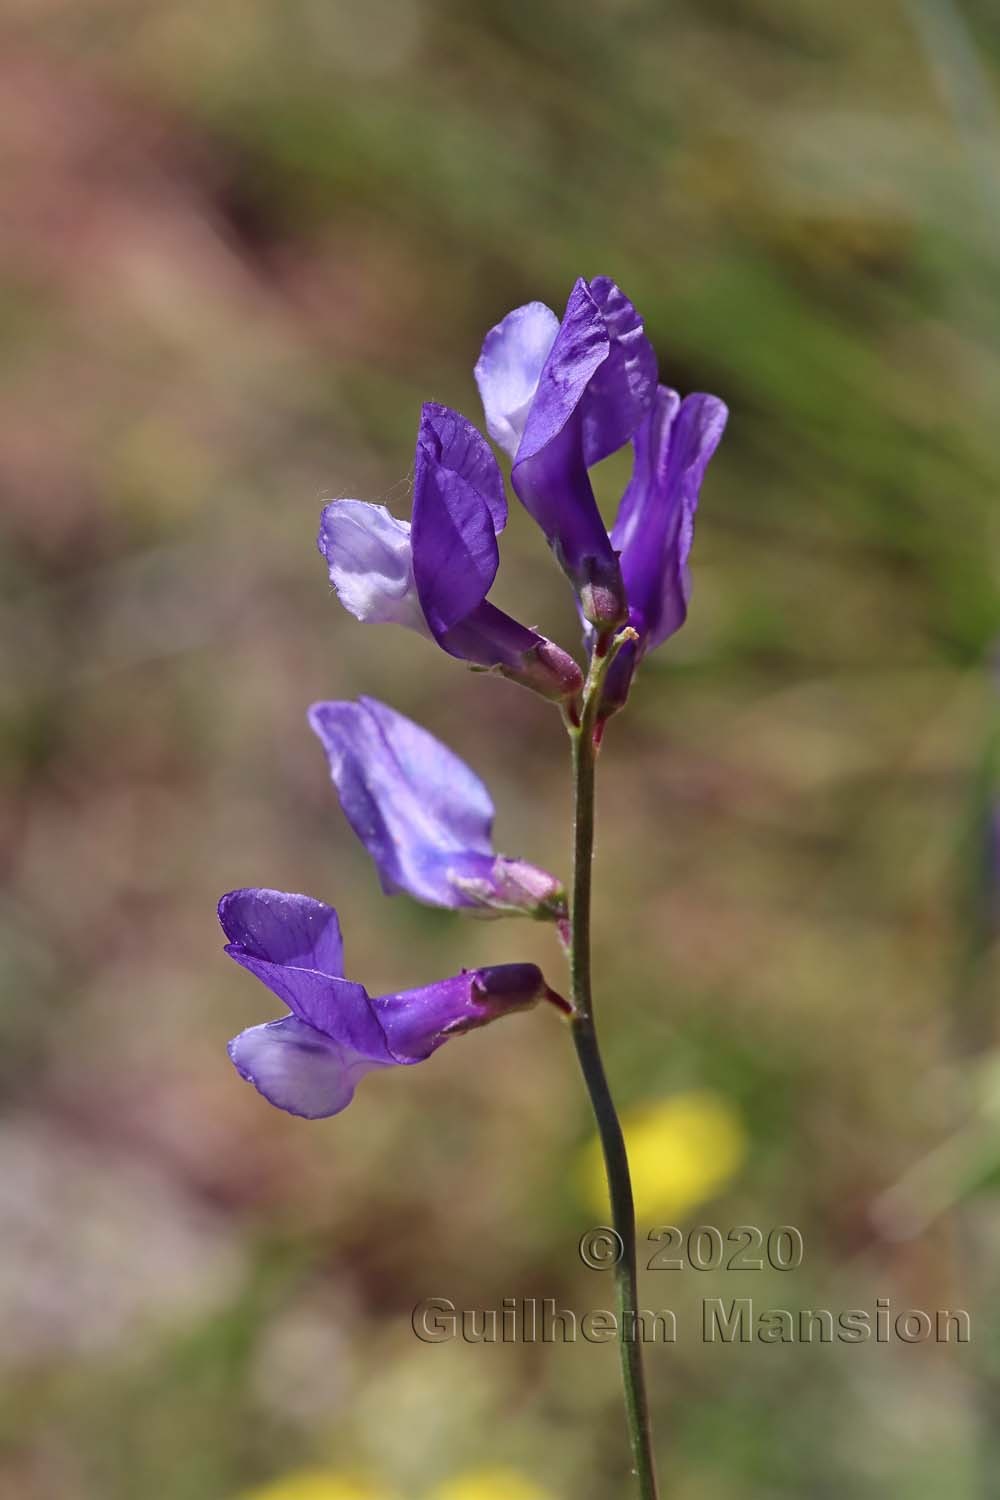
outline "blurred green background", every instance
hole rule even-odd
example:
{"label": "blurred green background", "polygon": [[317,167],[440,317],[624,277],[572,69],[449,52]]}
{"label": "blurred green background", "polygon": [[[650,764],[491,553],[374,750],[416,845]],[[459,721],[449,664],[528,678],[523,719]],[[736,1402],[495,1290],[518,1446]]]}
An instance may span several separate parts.
{"label": "blurred green background", "polygon": [[[0,1194],[0,1500],[603,1500],[630,1494],[614,1347],[421,1344],[409,1315],[429,1295],[477,1309],[532,1295],[581,1311],[612,1306],[610,1278],[579,1263],[578,1236],[607,1215],[591,1179],[589,1118],[566,1034],[554,1015],[534,1012],[447,1046],[427,1067],[368,1080],[342,1118],[310,1125],[273,1112],[228,1066],[226,1038],[277,1013],[274,999],[222,956],[215,899],[247,883],[305,891],[339,907],[351,974],[375,990],[418,984],[473,964],[532,958],[562,982],[555,939],[528,923],[475,923],[385,899],[341,815],[303,712],[311,700],[369,693],[418,718],[484,774],[497,800],[499,848],[568,872],[568,777],[559,717],[509,684],[471,675],[409,632],[360,627],[337,606],[313,543],[323,497],[357,495],[405,513],[419,402],[436,398],[481,419],[471,372],[484,331],[516,303],[539,297],[560,311],[576,275],[613,274],[641,308],[669,383],[726,398],[732,423],[702,493],[690,623],[648,666],[602,757],[595,924],[597,991],[609,1071],[642,1150],[640,1224],[799,1226],[806,1252],[797,1272],[649,1271],[643,1301],[678,1310],[679,1342],[648,1350],[660,1459],[669,1500],[998,1496],[997,1420],[998,1099],[980,850],[996,593],[1000,306],[1000,15],[986,0],[686,0],[532,0],[157,0],[10,0],[3,53],[0,399],[3,846]],[[707,1346],[698,1335],[697,1305],[715,1295],[773,1307],[968,1309],[972,1345]],[[514,508],[495,600],[570,645],[578,632],[569,594],[529,518]],[[628,470],[622,455],[598,479],[611,504]]]}

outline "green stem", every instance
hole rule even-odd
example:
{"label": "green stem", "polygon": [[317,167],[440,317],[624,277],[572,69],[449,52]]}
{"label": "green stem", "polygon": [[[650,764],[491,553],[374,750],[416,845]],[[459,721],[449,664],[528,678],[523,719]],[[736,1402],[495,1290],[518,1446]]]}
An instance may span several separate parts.
{"label": "green stem", "polygon": [[639,1332],[635,1213],[629,1166],[622,1129],[611,1095],[602,1060],[594,1020],[591,975],[590,931],[596,756],[594,732],[603,681],[612,660],[632,632],[619,634],[602,657],[595,655],[584,692],[579,724],[568,723],[572,744],[574,799],[574,846],[570,964],[573,1011],[571,1025],[575,1046],[598,1126],[609,1189],[613,1225],[623,1249],[615,1268],[619,1339],[627,1423],[640,1500],[657,1500],[658,1493],[654,1467],[648,1406]]}

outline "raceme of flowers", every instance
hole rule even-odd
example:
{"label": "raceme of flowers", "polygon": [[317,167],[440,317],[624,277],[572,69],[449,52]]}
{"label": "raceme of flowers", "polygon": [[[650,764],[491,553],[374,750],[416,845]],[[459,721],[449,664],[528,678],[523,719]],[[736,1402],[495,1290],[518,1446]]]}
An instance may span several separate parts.
{"label": "raceme of flowers", "polygon": [[[642,657],[675,633],[686,619],[690,595],[688,564],[701,483],[726,424],[727,409],[714,395],[680,395],[657,381],[657,360],[635,307],[610,278],[577,281],[561,319],[541,302],[516,308],[487,334],[474,372],[489,434],[510,460],[512,489],[540,527],[576,594],[588,654],[603,653],[612,634],[631,627],[605,678],[600,722],[623,706]],[[417,428],[411,520],[399,519],[381,505],[348,498],[332,500],[323,510],[318,543],[340,602],[358,621],[406,625],[476,669],[493,671],[553,701],[573,720],[584,680],[574,656],[489,602],[508,508],[502,472],[488,441],[461,413],[426,402]],[[418,989],[375,998],[343,976],[340,927],[334,909],[311,898],[261,888],[229,892],[218,908],[230,955],[276,993],[289,1015],[243,1032],[229,1044],[237,1070],[275,1106],[311,1118],[335,1114],[349,1103],[359,1079],[370,1070],[424,1060],[446,1039],[544,999],[567,1009],[533,964],[506,964],[462,973]],[[492,843],[493,804],[483,783],[456,755],[419,726],[374,699],[314,704],[308,713],[348,821],[372,857],[383,889],[438,906],[489,915],[522,914],[566,926],[566,899],[559,880],[522,860],[497,854]],[[631,441],[634,467],[610,535],[603,525],[588,470]]]}

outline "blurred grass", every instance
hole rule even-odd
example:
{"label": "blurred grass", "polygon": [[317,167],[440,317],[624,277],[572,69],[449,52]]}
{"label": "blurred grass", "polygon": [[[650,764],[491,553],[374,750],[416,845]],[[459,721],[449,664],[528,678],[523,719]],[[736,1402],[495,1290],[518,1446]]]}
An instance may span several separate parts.
{"label": "blurred grass", "polygon": [[[574,1171],[590,1127],[562,1032],[540,1014],[468,1039],[409,1077],[372,1080],[342,1119],[314,1127],[273,1115],[228,1069],[223,1042],[270,1006],[221,956],[213,903],[224,889],[253,882],[309,891],[341,909],[351,974],[383,988],[506,957],[559,962],[546,933],[521,925],[468,925],[382,897],[336,806],[303,713],[312,699],[370,692],[426,723],[485,775],[498,802],[500,847],[566,871],[567,791],[560,726],[525,694],[469,675],[413,637],[356,627],[333,601],[312,543],[321,497],[348,493],[405,509],[418,403],[435,397],[479,417],[471,371],[484,330],[516,302],[539,296],[559,308],[577,274],[613,273],[643,310],[667,380],[724,396],[733,420],[704,492],[690,624],[648,668],[604,758],[595,939],[608,1063],[623,1104],[639,1112],[686,1090],[713,1089],[737,1111],[749,1138],[745,1165],[698,1213],[711,1223],[798,1224],[807,1258],[794,1276],[649,1275],[649,1301],[690,1311],[704,1294],[813,1305],[970,1306],[975,1329],[995,1323],[996,1285],[963,1281],[950,1217],[908,1242],[879,1236],[870,1207],[975,1110],[975,1096],[948,1042],[962,932],[960,830],[990,715],[986,655],[998,630],[996,409],[1000,390],[995,103],[1000,27],[985,3],[823,7],[814,0],[604,1],[596,6],[422,0],[127,6],[110,0],[16,0],[7,19],[0,157],[13,206],[0,247],[2,822],[0,1077],[5,1088],[0,1500],[224,1500],[312,1466],[421,1500],[467,1471],[513,1469],[557,1496],[617,1496],[626,1482],[613,1349],[418,1344],[409,1327],[412,1304],[434,1294],[477,1309],[534,1294],[583,1310],[610,1297],[574,1250],[590,1216]],[[956,1347],[709,1348],[692,1337],[650,1353],[664,1464],[677,1498],[981,1494],[977,1418],[997,1374]],[[514,510],[496,599],[572,642],[573,609],[529,520]],[[990,1049],[996,965],[979,951],[961,984],[981,997]],[[973,1204],[981,1273],[1000,1234],[994,1197]],[[619,457],[598,476],[610,507],[628,469]]]}

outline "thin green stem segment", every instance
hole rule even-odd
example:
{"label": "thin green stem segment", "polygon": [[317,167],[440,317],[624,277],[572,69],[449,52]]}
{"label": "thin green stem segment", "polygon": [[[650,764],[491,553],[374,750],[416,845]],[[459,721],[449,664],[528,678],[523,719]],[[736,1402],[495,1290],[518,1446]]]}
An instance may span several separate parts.
{"label": "thin green stem segment", "polygon": [[574,800],[574,839],[571,940],[569,953],[573,1010],[571,1024],[575,1046],[598,1126],[609,1189],[613,1226],[619,1237],[623,1253],[614,1268],[621,1360],[627,1423],[640,1500],[657,1500],[658,1494],[653,1458],[649,1415],[639,1331],[635,1215],[631,1180],[624,1138],[605,1073],[594,1022],[591,976],[590,930],[596,762],[595,726],[604,678],[614,656],[635,633],[628,629],[617,635],[603,655],[594,654],[583,696],[578,724],[566,718],[572,745]]}

